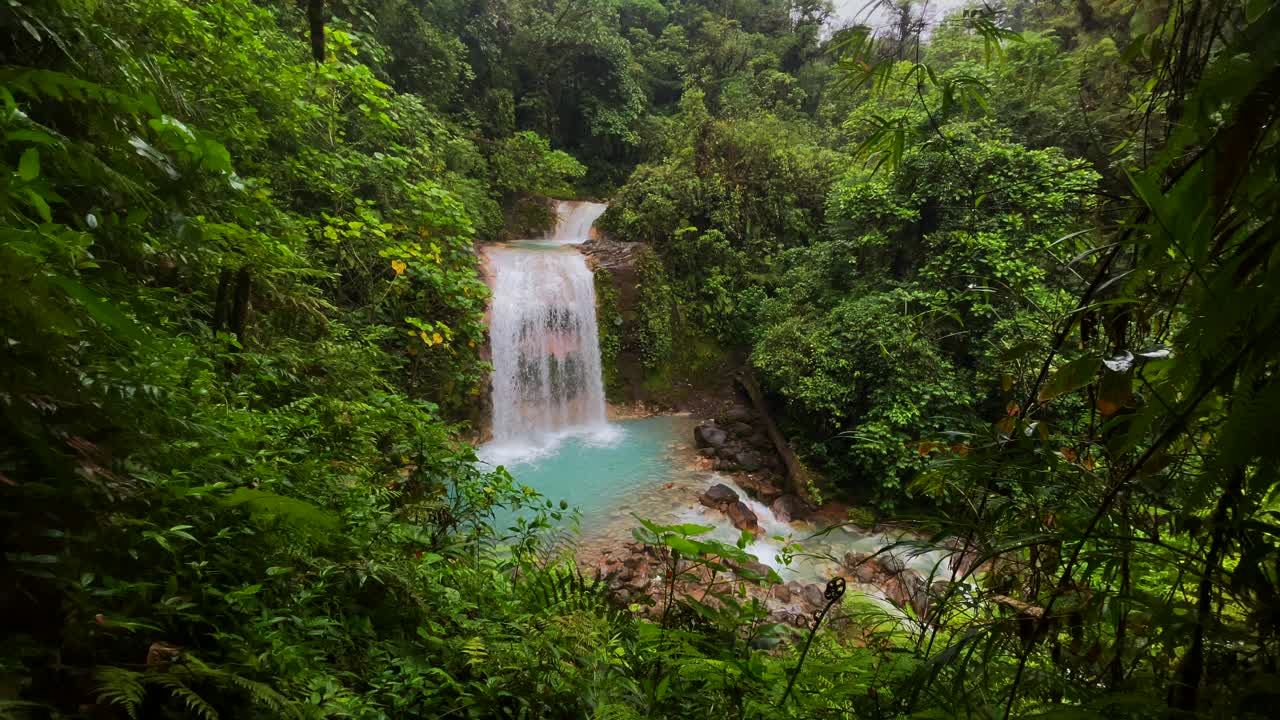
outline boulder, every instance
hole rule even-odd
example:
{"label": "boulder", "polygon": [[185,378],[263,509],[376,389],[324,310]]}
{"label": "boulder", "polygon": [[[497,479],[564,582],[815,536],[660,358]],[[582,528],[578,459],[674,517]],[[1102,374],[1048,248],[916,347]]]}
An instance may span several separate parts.
{"label": "boulder", "polygon": [[800,593],[800,597],[805,605],[816,611],[825,606],[826,602],[824,594],[825,587],[817,584],[804,585]]}
{"label": "boulder", "polygon": [[725,412],[721,419],[724,423],[731,424],[737,422],[749,422],[755,417],[755,413],[751,408],[741,405],[736,405]]}
{"label": "boulder", "polygon": [[906,563],[900,556],[892,551],[888,551],[878,556],[881,564],[890,574],[896,575],[901,573],[907,568]]}
{"label": "boulder", "polygon": [[694,431],[695,443],[699,448],[706,447],[720,447],[728,440],[729,436],[726,431],[712,424],[703,424],[696,427]]}
{"label": "boulder", "polygon": [[751,436],[753,434],[754,430],[752,426],[744,422],[735,422],[727,428],[736,436],[744,438]]}
{"label": "boulder", "polygon": [[754,533],[759,533],[760,531],[757,518],[747,505],[739,500],[727,506],[724,511],[734,526],[740,530],[745,530]]}
{"label": "boulder", "polygon": [[704,447],[697,450],[699,456],[706,458],[714,458],[716,455],[716,449],[711,447]]}
{"label": "boulder", "polygon": [[738,485],[750,496],[765,503],[772,503],[783,491],[773,483],[769,477],[751,474],[737,478]]}
{"label": "boulder", "polygon": [[737,464],[744,470],[748,472],[754,472],[759,470],[763,465],[763,460],[760,454],[753,450],[747,449],[739,452],[736,457]]}
{"label": "boulder", "polygon": [[929,585],[926,580],[914,571],[907,571],[898,576],[904,587],[908,601],[918,617],[922,619],[926,618],[930,604]]}
{"label": "boulder", "polygon": [[703,493],[699,498],[699,502],[703,505],[707,507],[723,510],[733,503],[739,503],[738,496],[734,490],[726,485],[722,484],[716,484]]}
{"label": "boulder", "polygon": [[782,603],[788,603],[792,597],[792,590],[789,584],[783,584],[775,587],[773,591],[776,598]]}
{"label": "boulder", "polygon": [[791,494],[782,494],[772,501],[770,509],[779,520],[786,522],[803,519],[809,514],[809,508],[798,496]]}
{"label": "boulder", "polygon": [[738,452],[737,448],[728,444],[720,446],[716,450],[717,456],[725,460],[734,460]]}
{"label": "boulder", "polygon": [[844,555],[844,566],[854,577],[857,582],[865,584],[878,584],[892,575],[880,562],[878,557],[867,553],[849,552]]}
{"label": "boulder", "polygon": [[[767,578],[773,569],[765,563],[754,560],[739,564],[733,564],[733,568],[735,575],[750,582],[760,582]],[[738,573],[739,569],[747,571],[746,573]]]}
{"label": "boulder", "polygon": [[878,583],[892,603],[901,608],[911,608],[919,618],[923,618],[927,612],[929,603],[928,594],[928,584],[919,574],[912,571],[907,571],[890,577]]}

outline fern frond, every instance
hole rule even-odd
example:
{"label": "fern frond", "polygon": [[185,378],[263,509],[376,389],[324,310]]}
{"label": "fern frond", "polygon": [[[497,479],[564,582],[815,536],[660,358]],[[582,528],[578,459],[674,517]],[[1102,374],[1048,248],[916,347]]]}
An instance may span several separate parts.
{"label": "fern frond", "polygon": [[25,720],[32,717],[59,717],[51,706],[42,703],[14,700],[0,700],[0,720]]}
{"label": "fern frond", "polygon": [[292,718],[300,718],[301,714],[296,705],[285,696],[267,684],[249,679],[234,673],[228,673],[232,683],[249,694],[250,698],[256,703],[269,709],[276,714]]}
{"label": "fern frond", "polygon": [[473,667],[482,663],[488,659],[488,650],[482,638],[478,637],[472,637],[463,642],[461,648],[463,654],[467,656],[467,664]]}
{"label": "fern frond", "polygon": [[130,718],[136,719],[146,691],[142,683],[142,674],[116,667],[101,667],[96,673],[97,689],[97,698],[99,702],[124,707]]}
{"label": "fern frond", "polygon": [[584,611],[600,614],[607,610],[607,584],[599,577],[590,580],[583,576],[576,566],[565,568],[554,568],[533,574],[529,578],[527,587],[533,602],[539,609],[549,613],[562,610]]}
{"label": "fern frond", "polygon": [[203,720],[218,720],[219,716],[216,710],[198,694],[183,682],[178,676],[166,673],[145,676],[144,682],[149,685],[156,685],[166,688],[172,696],[180,700],[189,712]]}
{"label": "fern frond", "polygon": [[277,716],[296,718],[300,717],[300,712],[297,706],[284,695],[267,684],[247,678],[225,669],[209,665],[193,655],[187,655],[182,670],[195,678],[228,690],[239,690],[247,694],[252,702],[270,710]]}

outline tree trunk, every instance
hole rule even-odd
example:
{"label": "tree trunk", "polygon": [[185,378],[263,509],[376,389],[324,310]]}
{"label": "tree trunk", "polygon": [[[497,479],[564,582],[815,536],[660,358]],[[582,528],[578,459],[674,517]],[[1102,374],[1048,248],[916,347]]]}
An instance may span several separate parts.
{"label": "tree trunk", "polygon": [[251,277],[248,267],[246,266],[241,268],[237,274],[236,280],[234,302],[230,318],[231,330],[243,346],[244,340],[244,333],[247,322],[251,285]]}
{"label": "tree trunk", "polygon": [[800,497],[805,498],[808,481],[807,472],[788,444],[770,415],[764,402],[763,395],[750,367],[746,366],[736,374],[736,379],[746,391],[754,407],[764,422],[768,436],[782,459],[787,472],[787,478],[790,491]]}
{"label": "tree trunk", "polygon": [[309,24],[313,60],[317,63],[323,63],[325,58],[324,15],[324,0],[308,0],[307,12]]}
{"label": "tree trunk", "polygon": [[223,268],[220,274],[219,283],[213,311],[213,328],[215,332],[225,329],[229,320],[231,303],[231,289],[232,273],[230,269]]}

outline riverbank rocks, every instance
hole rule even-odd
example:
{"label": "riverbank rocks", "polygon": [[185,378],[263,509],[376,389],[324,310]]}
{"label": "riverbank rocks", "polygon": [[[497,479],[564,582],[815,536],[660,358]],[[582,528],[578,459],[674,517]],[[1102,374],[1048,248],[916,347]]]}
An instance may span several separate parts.
{"label": "riverbank rocks", "polygon": [[623,545],[621,552],[615,554],[611,551],[607,552],[599,563],[598,569],[606,578],[612,591],[623,601],[649,596],[652,583],[660,565],[660,559],[657,552],[654,548],[638,543],[628,542]]}
{"label": "riverbank rocks", "polygon": [[770,504],[784,493],[773,481],[769,475],[764,473],[740,475],[736,480],[736,484],[750,496],[765,504]]}
{"label": "riverbank rocks", "polygon": [[[717,459],[714,468],[719,471],[752,473],[767,469],[774,472],[783,466],[757,415],[749,408],[736,406],[717,419],[704,421],[694,428],[695,446],[700,449],[712,448]],[[758,498],[768,503],[773,498]],[[711,453],[700,453],[705,457],[712,457]]]}
{"label": "riverbank rocks", "polygon": [[865,584],[878,584],[892,575],[879,561],[878,557],[869,553],[849,552],[844,555],[844,564],[845,568],[857,582]]}
{"label": "riverbank rocks", "polygon": [[[904,561],[897,557],[886,553],[874,555],[868,553],[850,552],[844,556],[845,569],[857,582],[880,587],[887,599],[899,608],[911,608],[918,618],[926,618],[930,607],[934,588],[920,573],[907,567]],[[944,590],[948,583],[941,582]]]}
{"label": "riverbank rocks", "polygon": [[724,430],[713,424],[704,424],[697,425],[694,430],[695,444],[700,448],[719,448],[724,445],[729,438],[728,433]]}
{"label": "riverbank rocks", "polygon": [[810,511],[807,505],[798,496],[791,494],[782,494],[771,501],[770,509],[778,519],[784,522],[790,522],[803,519],[809,515]]}
{"label": "riverbank rocks", "polygon": [[762,531],[758,524],[758,518],[750,508],[744,503],[740,501],[736,501],[727,507],[724,511],[736,529],[752,532],[754,534],[758,534]]}
{"label": "riverbank rocks", "polygon": [[760,470],[763,465],[763,460],[760,454],[753,450],[747,449],[741,451],[736,455],[735,460],[742,470],[749,472],[754,472]]}
{"label": "riverbank rocks", "polygon": [[737,529],[749,531],[753,533],[760,533],[758,519],[752,510],[738,498],[737,493],[727,485],[717,483],[699,496],[699,502],[704,506],[721,511]]}
{"label": "riverbank rocks", "polygon": [[723,484],[716,484],[703,493],[699,498],[699,502],[703,505],[707,507],[723,511],[730,505],[739,501],[737,493],[731,488]]}

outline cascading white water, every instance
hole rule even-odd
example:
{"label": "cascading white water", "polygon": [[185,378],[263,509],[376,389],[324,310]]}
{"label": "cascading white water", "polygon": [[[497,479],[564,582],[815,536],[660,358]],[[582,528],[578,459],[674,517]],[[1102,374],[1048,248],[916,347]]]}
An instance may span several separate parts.
{"label": "cascading white water", "polygon": [[607,204],[584,201],[557,201],[556,206],[557,223],[547,240],[559,244],[580,244],[589,239],[591,227],[607,208]]}
{"label": "cascading white water", "polygon": [[606,408],[600,360],[593,275],[581,253],[563,246],[585,242],[591,223],[605,208],[597,203],[561,203],[557,209],[561,220],[550,239],[511,246],[493,246],[486,251],[493,294],[490,315],[490,337],[494,370],[492,376],[493,440],[482,454],[490,461],[513,464],[555,446],[557,440],[567,434],[592,433],[607,437]]}

